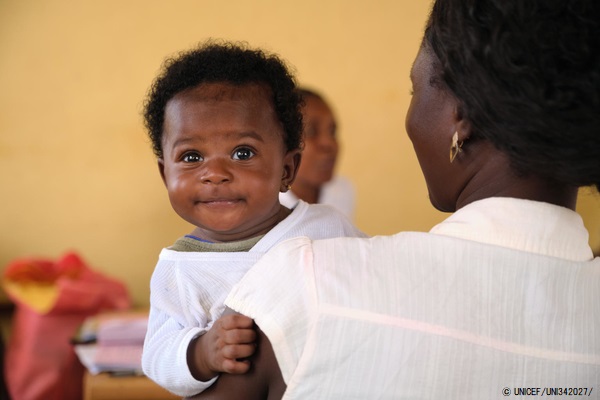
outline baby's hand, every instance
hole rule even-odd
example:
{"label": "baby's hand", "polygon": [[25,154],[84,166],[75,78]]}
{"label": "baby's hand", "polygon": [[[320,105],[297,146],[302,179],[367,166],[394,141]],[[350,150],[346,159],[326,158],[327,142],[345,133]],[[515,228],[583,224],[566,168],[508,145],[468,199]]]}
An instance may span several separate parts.
{"label": "baby's hand", "polygon": [[243,359],[252,355],[255,351],[255,347],[256,333],[253,328],[253,320],[245,316],[234,314],[222,316],[214,323],[210,330],[200,337],[198,341],[201,359],[199,365],[205,365],[200,370],[203,376],[200,380],[208,380],[221,372],[233,374],[242,374],[247,372],[250,367],[250,362]]}

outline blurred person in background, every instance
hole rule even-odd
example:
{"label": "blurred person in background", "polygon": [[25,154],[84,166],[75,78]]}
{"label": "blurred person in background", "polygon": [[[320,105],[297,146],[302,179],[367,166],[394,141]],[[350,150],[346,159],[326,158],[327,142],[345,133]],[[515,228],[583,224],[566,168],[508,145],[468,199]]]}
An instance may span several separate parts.
{"label": "blurred person in background", "polygon": [[303,134],[304,146],[302,154],[302,160],[294,183],[289,191],[280,194],[280,203],[291,209],[296,205],[299,199],[311,204],[317,203],[330,205],[338,209],[350,219],[354,220],[355,204],[355,191],[351,182],[346,178],[335,174],[335,169],[340,147],[337,136],[338,127],[334,113],[328,103],[321,94],[306,88],[300,88],[299,92],[303,100],[302,112],[303,122]]}

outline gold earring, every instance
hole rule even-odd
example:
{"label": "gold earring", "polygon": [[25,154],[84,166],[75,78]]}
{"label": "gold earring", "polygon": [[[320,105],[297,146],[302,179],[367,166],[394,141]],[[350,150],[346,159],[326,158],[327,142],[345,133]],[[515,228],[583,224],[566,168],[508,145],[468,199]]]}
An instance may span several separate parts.
{"label": "gold earring", "polygon": [[455,132],[452,138],[452,144],[450,150],[450,162],[452,163],[455,159],[458,154],[462,151],[463,141],[459,141],[458,138],[458,132]]}
{"label": "gold earring", "polygon": [[286,187],[288,191],[291,190],[292,187],[291,184],[288,184]]}

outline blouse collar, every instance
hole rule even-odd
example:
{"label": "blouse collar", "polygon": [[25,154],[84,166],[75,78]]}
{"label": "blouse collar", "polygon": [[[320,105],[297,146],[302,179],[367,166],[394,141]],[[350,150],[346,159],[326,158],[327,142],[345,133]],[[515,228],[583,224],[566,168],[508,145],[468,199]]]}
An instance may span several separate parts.
{"label": "blouse collar", "polygon": [[576,261],[588,261],[593,259],[593,253],[589,245],[589,235],[584,225],[580,215],[570,209],[542,202],[512,198],[495,197],[476,201],[462,208],[441,223],[433,227],[430,232],[436,234],[450,236],[518,250]]}

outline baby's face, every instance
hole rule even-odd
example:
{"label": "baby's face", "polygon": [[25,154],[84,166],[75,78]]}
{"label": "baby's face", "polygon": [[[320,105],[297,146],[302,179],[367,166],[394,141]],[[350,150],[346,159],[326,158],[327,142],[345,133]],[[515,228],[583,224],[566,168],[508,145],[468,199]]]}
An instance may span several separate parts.
{"label": "baby's face", "polygon": [[280,208],[278,194],[289,182],[293,164],[291,152],[286,151],[283,139],[283,129],[274,110],[268,88],[254,84],[236,86],[224,83],[210,83],[179,93],[166,106],[163,141],[163,159],[159,160],[159,166],[174,210],[184,219],[198,228],[193,233],[210,241],[230,241],[246,239],[267,232],[276,222]]}

